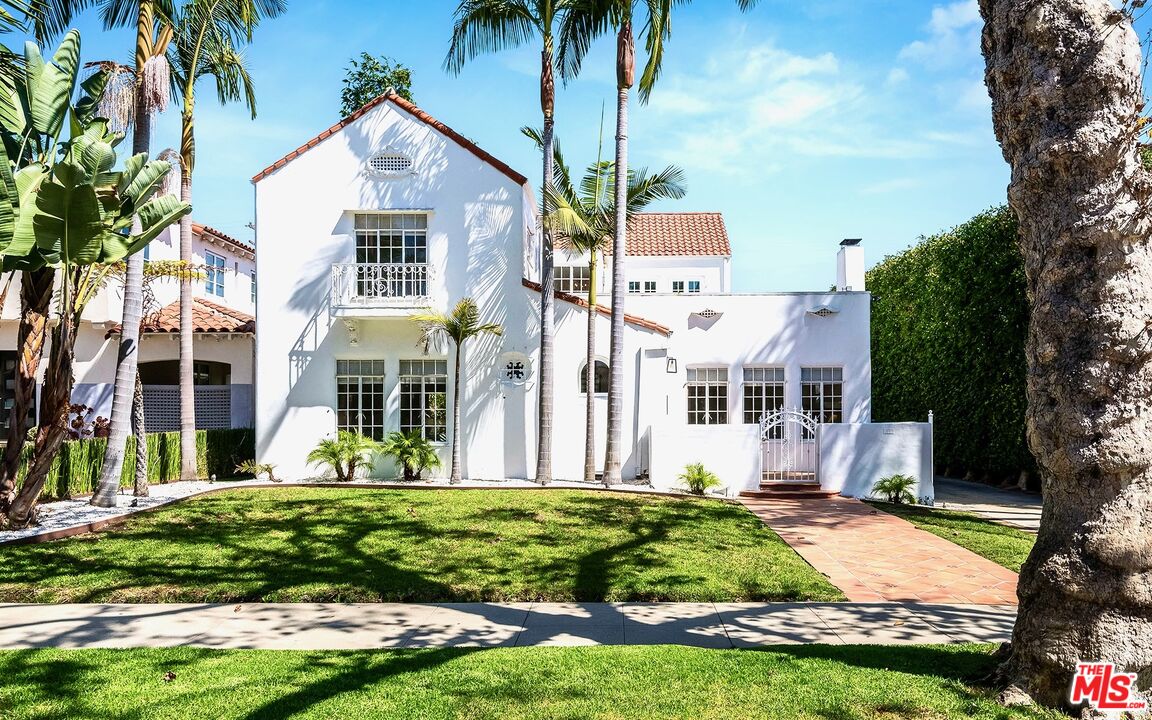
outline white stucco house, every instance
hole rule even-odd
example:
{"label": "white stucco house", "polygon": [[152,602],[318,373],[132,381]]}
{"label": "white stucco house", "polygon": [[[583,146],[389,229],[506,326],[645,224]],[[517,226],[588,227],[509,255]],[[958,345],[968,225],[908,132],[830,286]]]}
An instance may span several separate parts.
{"label": "white stucco house", "polygon": [[[197,426],[202,429],[253,427],[254,419],[255,248],[209,227],[194,222],[193,263],[204,277],[194,282],[194,351],[196,379]],[[140,374],[144,385],[146,425],[149,432],[179,430],[178,362],[179,348],[178,282],[172,278],[149,281],[149,300],[140,349]],[[92,417],[110,417],[119,341],[118,333],[123,311],[122,285],[114,280],[91,301],[84,313],[77,338],[72,402],[93,408]],[[15,375],[20,307],[19,274],[15,275],[0,315],[0,371],[6,379]],[[173,227],[151,243],[145,251],[146,261],[179,260],[178,227]],[[5,438],[12,397],[11,379],[0,388]],[[48,355],[46,350],[41,371],[46,367]]]}
{"label": "white stucco house", "polygon": [[[485,320],[502,324],[504,336],[479,339],[466,349],[461,409],[464,476],[478,481],[534,477],[539,339],[539,243],[535,194],[527,178],[407,101],[390,94],[379,98],[255,176],[257,243],[286,250],[259,256],[256,423],[258,460],[275,463],[284,478],[315,476],[304,458],[319,440],[345,428],[379,439],[392,430],[418,430],[448,450],[451,392],[450,354],[423,354],[411,316],[427,307],[446,310],[464,296],[476,299]],[[701,461],[720,476],[729,492],[755,491],[772,479],[817,482],[819,426],[859,427],[870,423],[870,297],[865,288],[863,250],[856,240],[828,248],[829,280],[837,278],[835,291],[735,294],[731,288],[732,249],[719,213],[650,213],[636,218],[628,238],[625,349],[624,477],[648,479],[659,488],[673,486],[686,463]],[[586,322],[587,260],[558,251],[557,268],[554,477],[577,480],[583,476]],[[597,334],[598,461],[603,458],[610,309],[600,307]],[[842,491],[854,481],[842,472],[855,457],[838,459],[828,473],[830,491]],[[374,474],[391,478],[397,470],[382,460]],[[604,266],[605,298],[612,260]]]}

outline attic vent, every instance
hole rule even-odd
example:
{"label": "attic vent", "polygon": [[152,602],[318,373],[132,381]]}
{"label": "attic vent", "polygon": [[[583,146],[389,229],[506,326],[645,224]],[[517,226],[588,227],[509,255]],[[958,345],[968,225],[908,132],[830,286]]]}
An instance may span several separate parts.
{"label": "attic vent", "polygon": [[707,320],[713,319],[719,315],[719,313],[711,309],[707,309],[696,314],[700,317]]}
{"label": "attic vent", "polygon": [[821,318],[827,318],[836,315],[840,311],[828,306],[821,306],[809,310],[808,313]]}
{"label": "attic vent", "polygon": [[372,176],[386,178],[392,178],[404,176],[413,173],[413,161],[409,157],[394,151],[384,151],[371,157],[368,162],[368,170]]}

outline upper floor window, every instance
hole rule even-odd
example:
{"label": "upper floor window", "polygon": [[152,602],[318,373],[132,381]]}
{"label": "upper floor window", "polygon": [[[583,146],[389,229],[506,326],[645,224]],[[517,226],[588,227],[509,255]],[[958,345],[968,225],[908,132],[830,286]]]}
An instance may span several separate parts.
{"label": "upper floor window", "polygon": [[681,294],[685,292],[685,281],[672,281],[672,292],[677,294]]}
{"label": "upper floor window", "polygon": [[220,297],[224,297],[224,283],[225,267],[226,261],[224,257],[215,254],[209,251],[205,251],[205,260],[206,294]]}
{"label": "upper floor window", "polygon": [[801,369],[801,384],[802,408],[805,413],[823,423],[843,423],[843,369],[838,367],[810,367]]}
{"label": "upper floor window", "polygon": [[[605,394],[608,392],[610,376],[608,364],[597,359],[594,364],[594,394]],[[587,364],[585,363],[580,368],[579,380],[580,394],[587,394]]]}
{"label": "upper floor window", "polygon": [[690,294],[697,294],[701,292],[701,282],[697,280],[693,280],[687,282],[687,292]]}
{"label": "upper floor window", "polygon": [[657,291],[657,283],[654,281],[645,281],[643,285],[643,292],[646,294],[655,294]]}
{"label": "upper floor window", "polygon": [[556,266],[555,271],[555,290],[571,294],[578,293],[585,293],[589,290],[590,282],[590,269],[586,266]]}
{"label": "upper floor window", "polygon": [[708,367],[704,368],[688,368],[687,373],[687,399],[688,425],[715,425],[728,423],[728,369],[724,367]]}
{"label": "upper floor window", "polygon": [[355,215],[356,259],[358,264],[376,265],[380,264],[407,265],[415,264],[420,265],[427,264],[427,215],[414,213],[394,214],[371,213]]}
{"label": "upper floor window", "polygon": [[641,289],[641,283],[638,281],[628,281],[628,293],[632,294],[636,294],[640,293]]}
{"label": "upper floor window", "polygon": [[252,270],[250,273],[251,299],[252,304],[256,302],[257,294],[257,280],[256,271]]}

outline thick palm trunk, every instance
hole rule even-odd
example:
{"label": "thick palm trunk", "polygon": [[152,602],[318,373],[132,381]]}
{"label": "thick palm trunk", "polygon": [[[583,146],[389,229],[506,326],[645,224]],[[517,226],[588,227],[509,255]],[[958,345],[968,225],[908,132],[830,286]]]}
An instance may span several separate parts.
{"label": "thick palm trunk", "polygon": [[595,385],[596,345],[597,287],[598,278],[597,267],[597,254],[594,249],[591,253],[589,270],[587,337],[585,375],[586,391],[586,424],[584,478],[586,482],[593,484],[596,480],[595,443]]}
{"label": "thick palm trunk", "polygon": [[23,528],[36,522],[36,503],[42,491],[53,463],[68,435],[69,429],[68,419],[74,378],[72,369],[77,331],[78,314],[64,312],[65,316],[52,334],[52,346],[41,399],[41,420],[36,439],[35,451],[26,477],[8,512],[10,527]]}
{"label": "thick palm trunk", "polygon": [[613,243],[613,269],[611,298],[610,379],[608,397],[608,412],[606,436],[606,451],[603,481],[607,485],[620,483],[622,479],[622,449],[624,373],[623,361],[626,239],[627,231],[628,124],[629,91],[634,82],[635,50],[631,24],[625,21],[618,32],[618,93],[615,174],[616,222]]}
{"label": "thick palm trunk", "polygon": [[541,102],[544,115],[543,138],[543,206],[541,216],[542,252],[541,263],[541,349],[539,375],[538,444],[536,481],[542,485],[552,481],[552,463],[554,391],[554,331],[555,315],[554,241],[548,220],[550,209],[549,190],[553,187],[554,145],[554,85],[551,37],[545,36],[545,49],[542,54],[541,89]]}
{"label": "thick palm trunk", "polygon": [[[127,438],[131,428],[131,414],[135,391],[143,301],[143,286],[144,264],[142,252],[128,257],[125,280],[123,314],[109,436],[99,483],[90,503],[100,507],[114,507],[123,467]],[[138,85],[135,99],[136,108],[132,151],[136,154],[149,152],[152,118],[143,93]],[[136,57],[136,69],[139,77],[147,61],[152,37],[152,3],[148,0],[141,0],[138,17]]]}
{"label": "thick palm trunk", "polygon": [[1152,302],[1152,256],[1150,250],[1152,184],[1138,147],[1142,103],[1140,42],[1129,21],[1107,0],[979,0],[985,25],[983,44],[997,136],[1013,172],[1008,198],[1019,219],[1032,314],[1026,353],[1029,367],[1027,433],[1044,481],[1044,511],[1037,542],[1019,577],[1020,611],[1004,673],[1008,702],[1031,700],[1054,706],[1065,704],[1076,661],[1107,661],[1141,674],[1146,690],[1152,669],[1152,372],[1148,315]]}
{"label": "thick palm trunk", "polygon": [[[180,338],[179,359],[181,480],[194,480],[198,478],[196,455],[196,416],[195,407],[193,326],[192,305],[192,279],[187,272],[182,272],[180,279]],[[192,215],[185,215],[180,222],[180,259],[186,269],[192,264]],[[192,175],[190,159],[182,155],[181,170],[181,201],[192,204]],[[191,134],[190,119],[185,118],[185,137]]]}
{"label": "thick palm trunk", "polygon": [[14,385],[14,397],[6,446],[0,470],[0,514],[6,514],[15,495],[15,486],[18,474],[22,449],[25,443],[28,427],[28,417],[35,402],[37,376],[42,359],[48,331],[48,323],[56,273],[52,267],[38,270],[22,272],[21,277],[21,314],[17,344],[19,355]]}
{"label": "thick palm trunk", "polygon": [[132,418],[132,432],[135,438],[135,454],[136,462],[134,478],[134,489],[133,496],[138,497],[146,497],[150,494],[149,490],[147,456],[147,441],[145,420],[143,384],[138,371],[134,387],[134,396]]}
{"label": "thick palm trunk", "polygon": [[461,408],[460,404],[461,392],[461,364],[462,346],[457,345],[455,354],[454,367],[452,456],[451,461],[450,484],[460,483],[462,479],[461,464]]}

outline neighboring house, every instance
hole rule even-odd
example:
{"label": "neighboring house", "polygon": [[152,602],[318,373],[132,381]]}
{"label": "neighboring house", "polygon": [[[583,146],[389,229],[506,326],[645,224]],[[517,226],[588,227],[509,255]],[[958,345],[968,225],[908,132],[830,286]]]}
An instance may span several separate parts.
{"label": "neighboring house", "polygon": [[[211,228],[194,223],[193,262],[203,277],[194,281],[194,345],[197,421],[199,429],[253,426],[253,369],[255,322],[255,248]],[[145,387],[146,424],[148,432],[179,430],[178,362],[179,354],[179,288],[175,278],[150,281],[140,354],[140,374]],[[114,280],[94,298],[86,309],[77,337],[73,402],[94,408],[94,416],[110,416],[123,306],[122,281]],[[0,317],[0,371],[5,379],[3,403],[5,432],[16,359],[16,338],[19,321],[19,274],[15,276]],[[179,228],[174,226],[149,245],[145,252],[148,261],[179,260]]]}
{"label": "neighboring house", "polygon": [[[382,96],[255,176],[258,236],[292,251],[260,256],[258,305],[276,316],[257,335],[257,455],[287,477],[315,476],[305,457],[318,441],[346,429],[378,439],[395,430],[420,432],[449,452],[453,357],[447,347],[424,353],[412,317],[426,308],[446,311],[464,296],[477,300],[484,321],[501,323],[505,335],[477,339],[466,348],[461,407],[464,476],[478,481],[534,477],[538,398],[539,310],[539,244],[535,195],[526,178],[414,105],[392,94]],[[827,490],[865,494],[873,475],[891,469],[930,478],[930,427],[871,425],[870,296],[865,290],[863,250],[855,240],[840,244],[835,290],[791,293],[731,294],[731,247],[721,215],[714,213],[649,213],[634,218],[629,236],[624,344],[624,477],[672,487],[685,464],[702,461],[733,491],[756,491],[765,480],[820,481]],[[554,476],[559,479],[582,479],[585,435],[586,259],[559,250],[557,260]],[[597,463],[603,462],[610,327],[610,256],[603,267],[596,343]],[[374,474],[392,478],[396,470],[382,461]],[[899,452],[878,452],[900,439]],[[930,479],[919,494],[931,498]]]}

